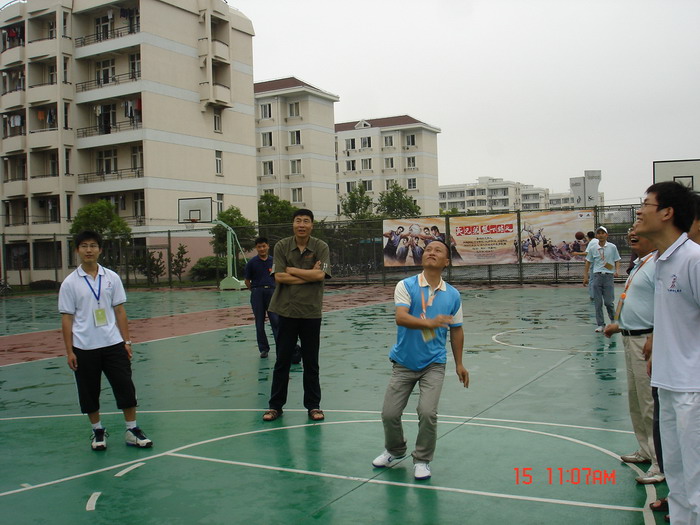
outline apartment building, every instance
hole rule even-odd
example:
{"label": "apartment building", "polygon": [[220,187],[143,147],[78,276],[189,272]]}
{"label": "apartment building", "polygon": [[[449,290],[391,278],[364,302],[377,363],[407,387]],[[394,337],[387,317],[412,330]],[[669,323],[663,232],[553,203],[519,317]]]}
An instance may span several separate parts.
{"label": "apartment building", "polygon": [[[336,124],[336,161],[338,202],[340,198],[359,185],[363,185],[367,193],[376,202],[380,193],[395,183],[407,189],[409,194],[420,207],[422,215],[437,215],[439,211],[437,198],[438,184],[437,135],[441,130],[407,115],[363,120]],[[340,207],[338,203],[337,214],[340,215]]]}
{"label": "apartment building", "polygon": [[440,185],[439,190],[439,206],[442,211],[456,210],[461,213],[473,213],[504,212],[518,210],[544,209],[548,206],[549,190],[499,178],[485,177],[479,177],[476,183],[470,183],[451,185]]}
{"label": "apartment building", "polygon": [[[82,205],[101,199],[110,200],[140,239],[153,232],[177,227],[178,198],[211,196],[220,209],[236,204],[251,220],[257,218],[256,150],[252,55],[253,26],[248,18],[221,0],[129,0],[108,2],[100,0],[33,0],[8,4],[0,12],[2,94],[0,100],[2,120],[1,169],[2,231],[6,241],[3,256],[8,272],[25,271],[25,282],[64,276],[69,270],[69,245],[61,238],[54,243],[53,234],[68,234],[71,219]],[[57,253],[61,267],[55,269]],[[149,237],[149,244],[161,241]]]}
{"label": "apartment building", "polygon": [[255,83],[257,167],[258,195],[269,193],[291,202],[295,207],[312,209],[317,219],[336,218],[336,195],[334,105],[340,98],[294,77]]}

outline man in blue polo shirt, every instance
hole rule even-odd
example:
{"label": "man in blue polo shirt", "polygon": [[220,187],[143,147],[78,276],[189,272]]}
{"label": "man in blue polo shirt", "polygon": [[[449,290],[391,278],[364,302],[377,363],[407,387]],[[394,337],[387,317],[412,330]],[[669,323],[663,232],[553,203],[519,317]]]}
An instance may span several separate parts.
{"label": "man in blue polo shirt", "polygon": [[275,340],[277,340],[278,320],[277,314],[267,311],[275,289],[275,281],[272,273],[273,259],[269,254],[269,243],[265,237],[258,237],[255,241],[255,248],[258,255],[250,259],[244,268],[245,284],[251,292],[251,305],[255,319],[257,343],[261,358],[267,358],[270,349],[265,329],[265,316],[268,316]]}
{"label": "man in blue polo shirt", "polygon": [[605,305],[610,321],[614,322],[614,277],[618,277],[620,256],[616,246],[608,241],[608,232],[605,227],[599,226],[596,231],[597,245],[593,247],[588,246],[583,279],[583,285],[588,286],[590,274],[592,270],[593,294],[597,327],[594,332],[603,333],[605,326],[605,322],[603,310],[603,305]]}
{"label": "man in blue polo shirt", "polygon": [[444,242],[435,240],[427,245],[422,258],[423,273],[398,282],[395,291],[397,341],[389,355],[393,365],[392,375],[386,392],[382,411],[385,439],[385,451],[372,461],[374,467],[390,467],[403,458],[407,450],[401,419],[403,411],[416,384],[420,387],[417,411],[419,419],[419,428],[415,449],[412,454],[414,463],[414,477],[419,480],[431,478],[430,462],[433,458],[437,437],[437,409],[445,374],[446,362],[446,340],[449,327],[450,341],[457,374],[461,383],[467,388],[470,376],[462,363],[463,340],[461,296],[457,290],[442,280],[441,273],[449,264],[450,250]]}

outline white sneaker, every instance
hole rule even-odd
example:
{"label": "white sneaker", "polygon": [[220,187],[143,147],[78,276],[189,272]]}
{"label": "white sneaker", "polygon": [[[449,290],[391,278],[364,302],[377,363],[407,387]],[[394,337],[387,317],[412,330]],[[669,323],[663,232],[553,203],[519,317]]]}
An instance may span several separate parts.
{"label": "white sneaker", "polygon": [[428,463],[418,462],[414,464],[414,475],[415,479],[419,480],[423,480],[431,478],[431,471],[430,467]]}
{"label": "white sneaker", "polygon": [[643,456],[639,451],[635,451],[634,453],[620,456],[621,461],[628,463],[635,463],[633,464],[642,463],[649,463],[650,459]]}
{"label": "white sneaker", "polygon": [[636,478],[637,483],[642,484],[654,484],[662,482],[665,480],[665,475],[657,471],[655,472],[650,470],[642,476]]}
{"label": "white sneaker", "polygon": [[595,330],[596,333],[601,333],[603,332],[605,327],[603,326],[598,326]]}
{"label": "white sneaker", "polygon": [[390,467],[405,457],[405,455],[399,456],[395,456],[391,455],[388,451],[384,450],[384,452],[378,456],[372,461],[372,465],[377,468]]}
{"label": "white sneaker", "polygon": [[125,440],[127,445],[131,446],[135,446],[141,448],[148,448],[152,447],[153,443],[144,433],[139,427],[135,427],[135,428],[127,430],[125,434]]}

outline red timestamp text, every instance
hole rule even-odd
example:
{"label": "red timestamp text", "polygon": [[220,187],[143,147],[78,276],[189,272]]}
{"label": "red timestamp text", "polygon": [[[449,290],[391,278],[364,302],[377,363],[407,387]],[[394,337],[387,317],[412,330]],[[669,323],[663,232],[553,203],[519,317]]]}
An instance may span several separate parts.
{"label": "red timestamp text", "polygon": [[[514,467],[515,475],[515,485],[529,485],[539,480],[543,480],[550,485],[599,485],[616,484],[616,470],[610,471],[585,467],[563,468],[560,467],[556,468],[549,467],[536,473],[532,467]],[[536,480],[537,475],[541,476]]]}

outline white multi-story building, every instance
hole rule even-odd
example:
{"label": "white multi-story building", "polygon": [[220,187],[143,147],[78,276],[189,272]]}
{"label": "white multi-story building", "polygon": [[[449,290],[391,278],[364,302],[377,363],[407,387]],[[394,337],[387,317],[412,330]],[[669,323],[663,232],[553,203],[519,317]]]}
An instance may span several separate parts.
{"label": "white multi-story building", "polygon": [[[437,135],[441,129],[427,124],[407,115],[384,118],[371,119],[335,124],[336,140],[338,199],[360,184],[364,185],[366,192],[376,202],[380,193],[395,183],[408,190],[409,194],[420,207],[422,215],[438,215],[438,202],[435,197],[438,191],[438,174]],[[339,205],[337,212],[340,216]]]}
{"label": "white multi-story building", "polygon": [[334,121],[334,104],[340,98],[293,77],[279,79],[255,83],[257,152],[257,177],[259,194],[272,193],[300,208],[311,209],[318,219],[334,217],[336,213],[336,183],[334,145],[335,138]]}
{"label": "white multi-story building", "polygon": [[548,202],[549,190],[499,178],[485,177],[479,177],[476,183],[445,185],[439,186],[439,202],[440,210],[445,211],[456,210],[461,213],[507,212],[517,210],[544,209]]}
{"label": "white multi-story building", "polygon": [[109,199],[138,235],[176,227],[179,198],[210,196],[222,208],[236,204],[247,218],[257,218],[257,194],[252,51],[253,28],[250,20],[221,0],[201,0],[184,2],[177,0],[33,0],[12,3],[0,10],[2,94],[0,101],[3,128],[0,197],[2,201],[2,233],[7,234],[3,257],[10,272],[25,269],[25,281],[54,278],[57,252],[60,260],[59,279],[68,272],[68,245],[64,239],[53,242],[52,234],[67,234],[78,207],[100,199]]}

